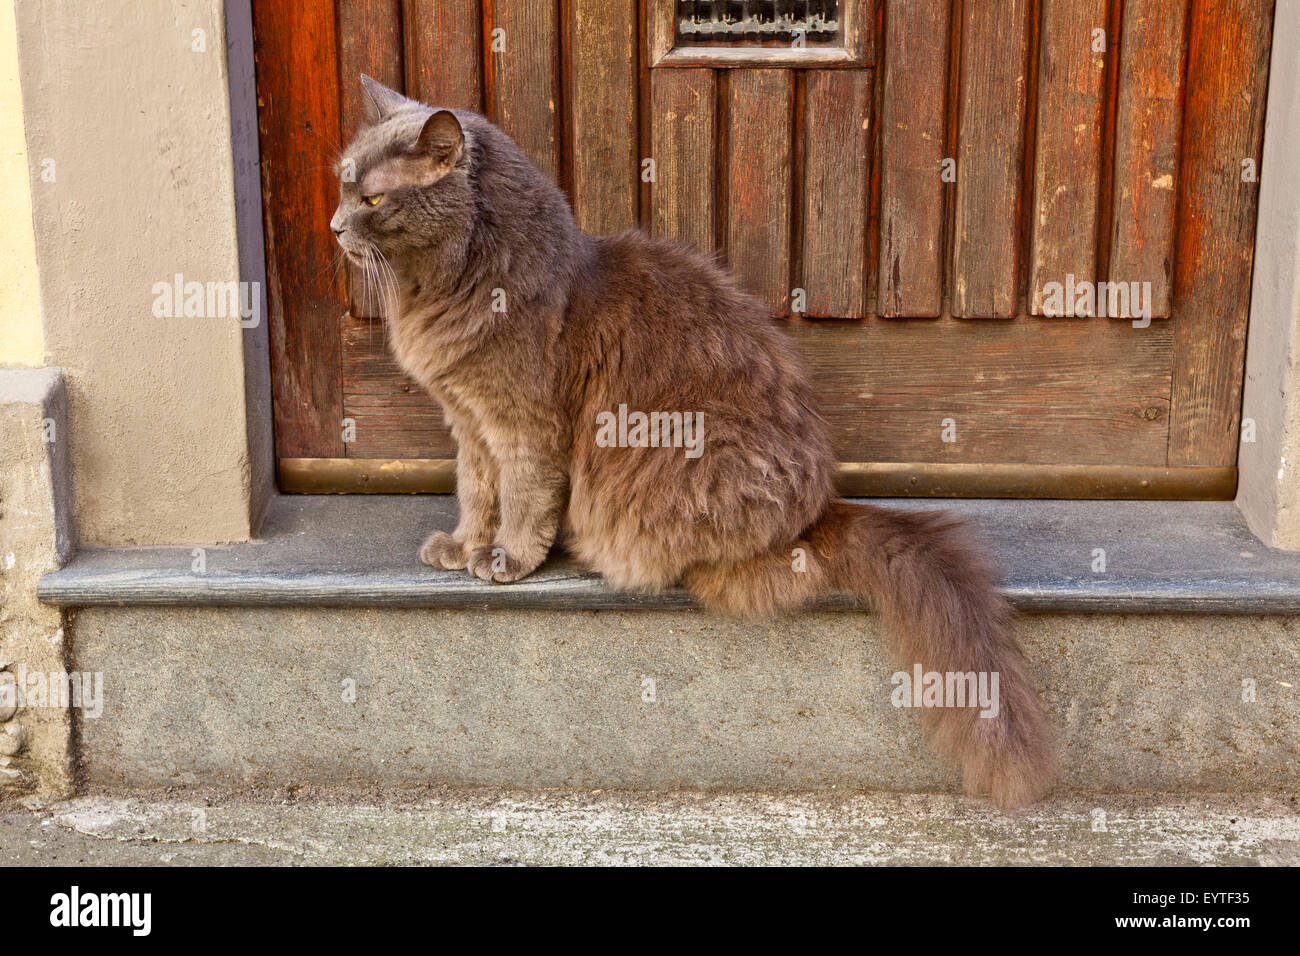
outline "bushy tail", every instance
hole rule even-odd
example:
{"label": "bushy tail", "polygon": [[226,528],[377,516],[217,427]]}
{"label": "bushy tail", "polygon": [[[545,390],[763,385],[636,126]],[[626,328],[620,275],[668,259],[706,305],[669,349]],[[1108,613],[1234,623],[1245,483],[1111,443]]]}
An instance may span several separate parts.
{"label": "bushy tail", "polygon": [[821,595],[840,590],[869,601],[882,617],[895,656],[909,671],[918,663],[924,672],[998,674],[998,708],[995,716],[980,717],[980,707],[920,707],[923,725],[940,753],[961,766],[967,793],[986,794],[1001,808],[1028,804],[1047,790],[1055,769],[1055,738],[1011,630],[1012,608],[996,590],[994,569],[972,538],[963,520],[952,513],[891,510],[855,502],[835,501],[799,542],[739,564],[693,568],[683,582],[707,606],[734,614],[770,613],[796,608]]}

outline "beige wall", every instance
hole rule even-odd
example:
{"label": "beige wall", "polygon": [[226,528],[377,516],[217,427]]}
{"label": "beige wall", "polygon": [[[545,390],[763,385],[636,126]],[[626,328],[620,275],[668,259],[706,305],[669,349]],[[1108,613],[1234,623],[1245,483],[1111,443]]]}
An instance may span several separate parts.
{"label": "beige wall", "polygon": [[0,366],[13,365],[41,366],[44,360],[31,203],[27,172],[28,160],[24,133],[13,0],[0,0],[0,183],[6,184],[0,191],[0,254]]}
{"label": "beige wall", "polygon": [[[1254,533],[1269,545],[1300,550],[1300,191],[1297,187],[1295,159],[1300,150],[1300,3],[1279,3],[1276,10],[1260,189],[1260,197],[1243,403],[1243,440],[1240,447],[1238,504]],[[1255,441],[1248,441],[1253,426]]]}
{"label": "beige wall", "polygon": [[[176,3],[171,0],[15,0],[18,48],[44,317],[45,360],[66,370],[69,395],[76,513],[83,545],[209,542],[246,539],[250,531],[250,475],[242,331],[238,318],[156,318],[153,285],[181,273],[186,281],[221,282],[240,279],[233,178],[225,32],[221,0]],[[55,182],[42,182],[40,162],[54,160]],[[206,51],[195,52],[195,30],[202,30]]]}

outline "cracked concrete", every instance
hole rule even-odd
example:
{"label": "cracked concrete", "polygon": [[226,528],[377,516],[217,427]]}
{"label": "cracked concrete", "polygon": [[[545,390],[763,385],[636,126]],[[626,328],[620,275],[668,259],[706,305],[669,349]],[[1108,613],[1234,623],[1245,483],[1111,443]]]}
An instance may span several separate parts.
{"label": "cracked concrete", "polygon": [[609,865],[1042,864],[1055,865],[1300,865],[1300,804],[1292,793],[1175,796],[1102,794],[1058,800],[1006,816],[974,800],[939,794],[808,793],[794,794],[433,789],[417,792],[258,791],[249,795],[197,789],[126,797],[100,794],[44,804],[32,798],[0,807],[0,865]]}

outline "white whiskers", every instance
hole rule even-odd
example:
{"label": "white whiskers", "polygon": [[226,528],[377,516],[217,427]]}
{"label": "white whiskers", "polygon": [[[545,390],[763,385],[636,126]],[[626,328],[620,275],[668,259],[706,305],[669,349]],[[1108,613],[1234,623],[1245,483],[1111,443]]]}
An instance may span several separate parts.
{"label": "white whiskers", "polygon": [[[368,244],[362,253],[361,262],[363,281],[363,307],[368,315],[378,315],[389,318],[396,310],[398,301],[398,280],[391,265],[381,251],[372,244]],[[377,313],[371,309],[371,296],[373,292],[374,304],[379,309]]]}

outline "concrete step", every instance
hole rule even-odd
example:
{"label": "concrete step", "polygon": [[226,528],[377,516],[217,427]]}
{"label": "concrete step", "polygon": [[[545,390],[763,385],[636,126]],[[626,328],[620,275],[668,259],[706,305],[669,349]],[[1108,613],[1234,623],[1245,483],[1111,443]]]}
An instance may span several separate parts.
{"label": "concrete step", "polygon": [[937,795],[853,794],[739,794],[444,790],[419,793],[268,792],[254,795],[199,791],[146,799],[93,795],[34,808],[0,807],[0,866],[95,865],[620,865],[869,865],[891,864],[974,865],[1300,865],[1300,816],[1294,799],[1262,794],[1151,796],[1091,794],[1086,798],[1054,800],[1007,817],[969,799]]}
{"label": "concrete step", "polygon": [[[86,551],[39,582],[42,599],[66,607],[71,660],[76,671],[103,675],[102,713],[81,715],[77,745],[82,779],[99,787],[424,784],[641,789],[735,788],[769,790],[844,788],[917,792],[955,789],[955,773],[934,760],[921,738],[916,713],[892,705],[895,672],[873,616],[832,598],[816,612],[745,624],[703,613],[681,591],[652,597],[615,593],[594,577],[557,561],[518,585],[495,586],[420,566],[413,556],[428,529],[453,525],[455,502],[442,497],[277,498],[261,541],[228,547]],[[1300,605],[1300,555],[1269,551],[1253,540],[1229,502],[947,502],[979,524],[1006,573],[1005,591],[1023,612],[1016,630],[1065,742],[1060,791],[1241,791],[1300,786],[1300,644],[1292,614]]]}
{"label": "concrete step", "polygon": [[[191,546],[86,550],[39,582],[38,595],[47,603],[71,607],[97,605],[502,607],[556,609],[674,609],[694,606],[691,597],[680,589],[649,596],[616,592],[557,554],[533,575],[507,588],[489,585],[459,572],[435,572],[415,559],[423,540],[433,528],[452,529],[458,520],[456,500],[448,496],[284,496],[273,499],[258,541],[227,546],[205,545],[197,556]],[[1300,554],[1263,547],[1229,501],[894,500],[876,502],[897,509],[941,509],[963,513],[977,528],[1003,573],[1002,591],[1020,610],[1158,613],[1300,614]],[[848,603],[831,595],[823,606],[842,608]]]}
{"label": "concrete step", "polygon": [[[894,673],[872,615],[853,611],[818,612],[758,623],[741,623],[694,611],[549,611],[545,610],[93,607],[72,613],[74,668],[103,677],[102,712],[79,721],[81,774],[90,785],[121,789],[183,785],[245,786],[454,784],[523,787],[791,790],[841,788],[916,792],[955,789],[957,776],[931,756],[912,710],[893,706]],[[1295,688],[1299,653],[1291,620],[1279,617],[1023,614],[1016,629],[1066,744],[1059,791],[1247,791],[1300,786],[1300,701]]]}

